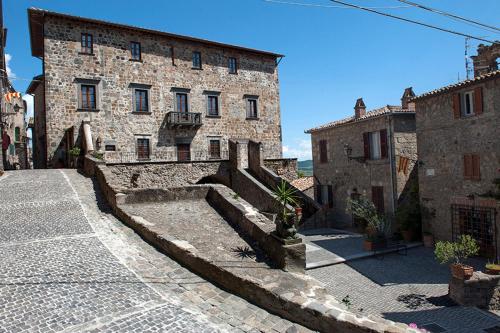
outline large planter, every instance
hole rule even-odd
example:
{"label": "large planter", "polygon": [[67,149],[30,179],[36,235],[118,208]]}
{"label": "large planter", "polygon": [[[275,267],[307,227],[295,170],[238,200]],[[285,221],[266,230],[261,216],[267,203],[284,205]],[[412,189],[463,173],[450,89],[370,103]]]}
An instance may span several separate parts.
{"label": "large planter", "polygon": [[433,248],[435,244],[434,241],[433,235],[429,234],[424,234],[423,237],[423,242],[425,247],[429,248]]}
{"label": "large planter", "polygon": [[278,221],[277,224],[276,228],[278,236],[284,239],[292,239],[296,238],[297,229],[295,227],[294,223],[290,224],[286,224],[281,222],[282,221]]}
{"label": "large planter", "polygon": [[413,241],[415,237],[415,233],[413,229],[412,231],[411,229],[409,230],[402,230],[401,232],[402,236],[405,241],[405,242],[409,242]]}
{"label": "large planter", "polygon": [[473,267],[467,265],[459,264],[451,264],[450,267],[452,276],[458,279],[465,280],[469,280],[472,276],[474,271]]}
{"label": "large planter", "polygon": [[375,240],[369,239],[365,239],[363,245],[363,249],[368,252],[373,251],[379,250],[383,249],[387,247],[387,243],[386,239],[380,238],[382,239],[373,239]]}

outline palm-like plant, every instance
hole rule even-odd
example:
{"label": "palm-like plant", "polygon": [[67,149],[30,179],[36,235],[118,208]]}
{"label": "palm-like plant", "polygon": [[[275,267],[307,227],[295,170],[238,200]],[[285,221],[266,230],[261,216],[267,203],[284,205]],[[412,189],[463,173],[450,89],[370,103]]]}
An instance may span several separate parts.
{"label": "palm-like plant", "polygon": [[297,206],[299,198],[295,195],[296,191],[295,189],[287,185],[287,183],[283,179],[273,192],[277,201],[279,202],[282,210],[280,216],[281,221],[285,224],[289,224],[289,218],[294,214],[288,210],[287,205],[293,206]]}

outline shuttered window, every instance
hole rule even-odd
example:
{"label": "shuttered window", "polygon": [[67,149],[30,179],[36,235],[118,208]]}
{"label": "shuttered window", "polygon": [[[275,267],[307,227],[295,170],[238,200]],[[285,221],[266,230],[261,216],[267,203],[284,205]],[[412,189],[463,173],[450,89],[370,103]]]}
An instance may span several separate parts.
{"label": "shuttered window", "polygon": [[137,158],[140,159],[149,159],[150,157],[150,140],[147,138],[138,138],[137,141]]}
{"label": "shuttered window", "polygon": [[370,160],[376,160],[383,159],[388,157],[388,146],[387,129],[382,130],[373,132],[369,132],[363,133],[364,155],[365,159]]}
{"label": "shuttered window", "polygon": [[135,112],[149,112],[148,97],[148,90],[142,89],[135,89]]}
{"label": "shuttered window", "polygon": [[454,93],[452,96],[453,115],[455,119],[472,116],[473,115],[479,115],[483,113],[483,98],[482,87],[476,87],[472,90],[458,93]]}
{"label": "shuttered window", "polygon": [[221,156],[220,141],[219,139],[211,139],[209,142],[209,154],[211,159],[220,159]]}
{"label": "shuttered window", "polygon": [[189,161],[191,160],[190,155],[190,144],[177,144],[177,160],[180,161]]}
{"label": "shuttered window", "polygon": [[372,189],[372,201],[374,204],[379,214],[383,214],[385,210],[384,205],[384,196],[383,187],[381,186],[373,186]]}
{"label": "shuttered window", "polygon": [[92,110],[96,109],[96,86],[94,85],[86,85],[82,84],[80,87],[80,104],[81,102],[80,108],[83,109],[87,109]]}
{"label": "shuttered window", "polygon": [[82,33],[81,36],[81,53],[92,54],[93,52],[93,38],[92,34],[84,33]]}
{"label": "shuttered window", "polygon": [[480,156],[477,154],[465,154],[464,157],[464,179],[469,180],[479,180],[481,179],[480,170]]}
{"label": "shuttered window", "polygon": [[319,143],[319,147],[320,163],[327,163],[328,161],[327,142],[326,140],[320,140]]}
{"label": "shuttered window", "polygon": [[319,204],[328,206],[328,208],[333,208],[334,204],[333,195],[333,186],[331,185],[317,185],[316,188],[316,200]]}

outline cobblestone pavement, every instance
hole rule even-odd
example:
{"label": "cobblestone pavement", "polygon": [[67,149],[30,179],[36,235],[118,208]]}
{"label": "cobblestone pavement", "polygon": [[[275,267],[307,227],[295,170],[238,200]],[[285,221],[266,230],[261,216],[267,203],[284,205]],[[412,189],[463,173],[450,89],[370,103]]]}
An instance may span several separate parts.
{"label": "cobblestone pavement", "polygon": [[0,283],[0,333],[21,332],[257,332],[310,332],[306,329],[276,316],[218,288],[197,276],[151,247],[114,217],[94,189],[92,180],[84,177],[73,170],[26,170],[6,173],[0,180]]}
{"label": "cobblestone pavement", "polygon": [[[433,332],[475,333],[500,324],[500,318],[495,314],[472,307],[463,307],[455,305],[447,296],[447,284],[450,276],[448,266],[440,265],[436,262],[430,249],[420,247],[408,250],[408,255],[389,254],[378,258],[369,258],[351,261],[345,264],[340,264],[309,270],[307,273],[324,283],[331,294],[340,300],[344,300],[351,304],[350,308],[353,312],[367,315],[371,314],[380,316],[395,321],[409,323],[416,322],[419,326],[434,323],[445,330],[437,330]],[[474,262],[474,266],[482,263]]]}

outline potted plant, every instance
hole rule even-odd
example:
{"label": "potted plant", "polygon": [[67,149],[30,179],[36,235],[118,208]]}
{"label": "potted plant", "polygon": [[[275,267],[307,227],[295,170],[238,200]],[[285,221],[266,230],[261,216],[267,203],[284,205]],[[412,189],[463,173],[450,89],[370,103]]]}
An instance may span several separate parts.
{"label": "potted plant", "polygon": [[73,167],[78,167],[78,162],[81,151],[80,147],[74,146],[69,151],[70,156],[73,158]]}
{"label": "potted plant", "polygon": [[[279,204],[279,213],[276,220],[276,231],[278,236],[284,239],[295,239],[297,231],[296,228],[296,223],[298,223],[298,217],[302,215],[301,209],[298,205],[298,198],[295,194],[296,190],[288,185],[283,179],[273,192],[277,201]],[[295,206],[295,212],[293,212],[286,206]]]}
{"label": "potted plant", "polygon": [[425,247],[429,248],[433,248],[434,246],[434,238],[432,234],[433,233],[427,232],[429,231],[424,231],[423,234],[423,242]]}
{"label": "potted plant", "polygon": [[491,275],[500,275],[500,264],[490,263],[489,263],[485,265],[485,273]]}
{"label": "potted plant", "polygon": [[396,221],[400,227],[402,236],[405,241],[408,242],[415,240],[416,234],[420,232],[421,224],[421,214],[418,193],[418,184],[413,180],[408,193],[402,202],[399,203],[397,208],[395,214]]}
{"label": "potted plant", "polygon": [[436,257],[442,264],[451,263],[450,265],[452,276],[459,279],[466,280],[472,276],[473,272],[473,267],[464,264],[465,260],[479,252],[479,247],[476,241],[469,235],[461,235],[456,242],[442,241],[437,242],[434,253]]}
{"label": "potted plant", "polygon": [[347,198],[347,211],[357,218],[361,218],[365,220],[367,224],[365,237],[364,248],[367,251],[372,251],[375,249],[385,248],[387,244],[387,239],[386,237],[387,233],[390,228],[390,223],[386,218],[378,213],[373,203],[365,197],[360,196],[354,199],[350,197]]}

